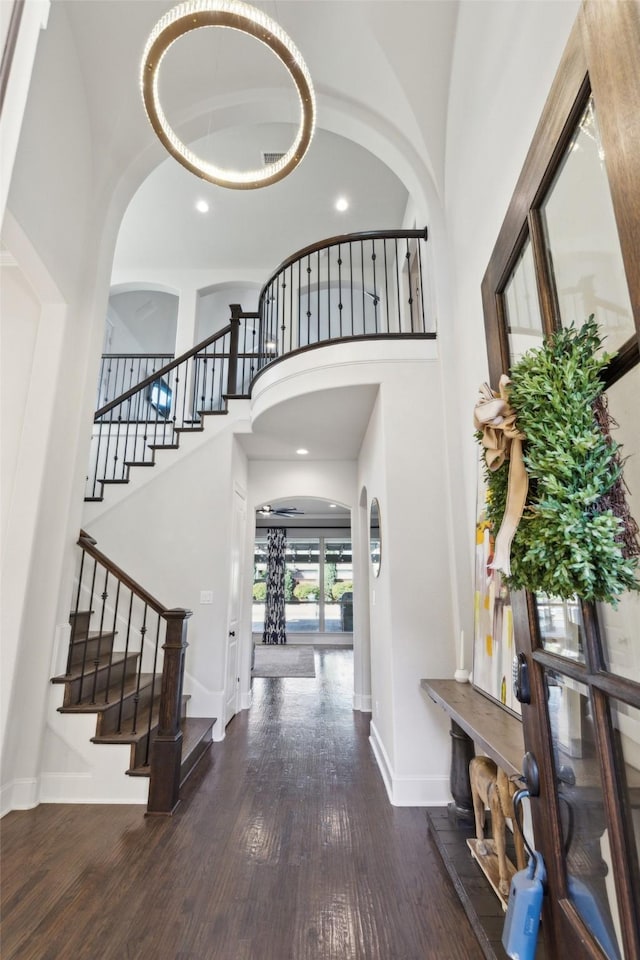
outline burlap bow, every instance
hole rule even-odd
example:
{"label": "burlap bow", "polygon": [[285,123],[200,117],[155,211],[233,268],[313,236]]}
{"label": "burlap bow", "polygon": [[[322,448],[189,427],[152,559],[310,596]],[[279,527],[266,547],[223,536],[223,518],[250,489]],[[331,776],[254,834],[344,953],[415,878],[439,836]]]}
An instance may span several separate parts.
{"label": "burlap bow", "polygon": [[492,471],[499,469],[508,458],[510,462],[506,506],[499,532],[496,536],[494,558],[491,566],[510,576],[510,547],[523,512],[528,490],[528,478],[522,456],[522,442],[524,435],[516,428],[516,414],[509,405],[508,388],[511,380],[505,375],[501,375],[498,394],[486,384],[481,385],[479,401],[474,411],[474,425],[482,434],[482,443],[485,450],[485,458],[488,468]]}

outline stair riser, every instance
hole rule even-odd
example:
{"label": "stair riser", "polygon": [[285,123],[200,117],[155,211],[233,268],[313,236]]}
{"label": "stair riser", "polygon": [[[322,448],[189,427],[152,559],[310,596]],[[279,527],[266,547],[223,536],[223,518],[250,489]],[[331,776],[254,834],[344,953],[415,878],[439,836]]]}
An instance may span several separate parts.
{"label": "stair riser", "polygon": [[110,668],[102,665],[95,674],[89,670],[89,664],[86,665],[85,673],[83,677],[66,683],[63,702],[63,706],[71,706],[78,703],[82,698],[95,691],[96,695],[104,691],[109,687],[113,690],[117,690],[118,686],[122,681],[123,677],[127,678],[136,674],[138,655],[129,655],[126,661],[122,661],[112,664]]}
{"label": "stair riser", "polygon": [[[123,700],[122,705],[121,723],[120,732],[126,732],[132,729],[132,720],[135,714],[137,718],[152,701],[152,687],[150,683],[141,687],[139,693],[139,699],[136,706],[135,694],[131,694]],[[104,736],[117,731],[120,714],[120,701],[118,700],[106,706],[101,707],[97,717],[96,726],[96,736]],[[159,701],[161,685],[161,678],[156,678],[153,701]]]}
{"label": "stair riser", "polygon": [[89,630],[89,625],[92,614],[92,611],[79,611],[76,613],[71,613],[70,617],[71,631],[71,637],[74,642],[85,639]]}
{"label": "stair riser", "polygon": [[113,650],[115,635],[112,633],[106,633],[99,637],[77,641],[72,644],[71,651],[71,667],[81,667],[84,663],[85,672],[90,670],[94,660],[100,656],[109,655]]}

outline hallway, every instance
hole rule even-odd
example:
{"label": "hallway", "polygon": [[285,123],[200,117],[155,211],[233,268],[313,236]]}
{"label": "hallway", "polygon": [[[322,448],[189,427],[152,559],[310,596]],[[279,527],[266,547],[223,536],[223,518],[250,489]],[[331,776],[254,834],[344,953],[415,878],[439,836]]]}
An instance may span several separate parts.
{"label": "hallway", "polygon": [[352,711],[352,650],[320,649],[316,651],[316,679],[254,679],[252,709],[237,716],[185,788],[183,802],[173,819],[144,818],[142,807],[43,805],[31,811],[11,812],[2,822],[2,955],[7,960],[316,960],[479,960],[483,956],[429,834],[424,810],[391,807],[368,742],[369,717]]}

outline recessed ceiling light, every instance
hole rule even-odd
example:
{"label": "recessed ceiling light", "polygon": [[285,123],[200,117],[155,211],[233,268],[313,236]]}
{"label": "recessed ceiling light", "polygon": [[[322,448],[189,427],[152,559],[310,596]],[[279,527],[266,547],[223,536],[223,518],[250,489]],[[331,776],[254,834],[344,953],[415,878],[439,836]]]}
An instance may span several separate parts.
{"label": "recessed ceiling light", "polygon": [[349,206],[348,200],[344,197],[339,197],[335,204],[335,209],[340,212],[343,212],[347,210]]}
{"label": "recessed ceiling light", "polygon": [[201,213],[205,213],[209,212],[209,205],[207,201],[203,199],[201,199],[196,202],[196,210]]}
{"label": "recessed ceiling light", "polygon": [[333,503],[332,503],[328,505],[330,506],[328,507],[333,508],[337,508],[337,504]]}
{"label": "recessed ceiling light", "polygon": [[310,452],[307,449],[303,448],[298,448],[295,452],[299,455],[306,455]]}

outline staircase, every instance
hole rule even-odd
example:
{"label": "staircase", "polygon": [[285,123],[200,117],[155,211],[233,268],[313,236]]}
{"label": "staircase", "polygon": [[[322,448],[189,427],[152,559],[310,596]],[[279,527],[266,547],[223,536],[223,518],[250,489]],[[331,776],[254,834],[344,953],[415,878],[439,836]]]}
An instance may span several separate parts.
{"label": "staircase", "polygon": [[128,484],[131,467],[153,467],[157,449],[179,449],[181,434],[203,432],[206,417],[226,415],[229,399],[247,396],[259,360],[253,345],[257,336],[256,322],[260,314],[243,312],[239,305],[231,305],[231,321],[226,327],[109,400],[110,381],[102,379],[99,395],[99,406],[95,414],[85,501],[101,502],[108,484]]}
{"label": "staircase", "polygon": [[[94,540],[82,531],[78,544],[82,550],[76,596],[76,608],[70,615],[71,635],[66,672],[50,681],[64,686],[62,706],[57,709],[63,714],[96,714],[96,728],[92,743],[130,745],[129,776],[150,778],[148,813],[171,814],[178,803],[180,788],[211,745],[211,733],[216,720],[212,718],[191,718],[186,715],[188,699],[182,692],[186,643],[186,623],[191,611],[166,609],[99,551]],[[165,643],[160,644],[163,629]]]}
{"label": "staircase", "polygon": [[[254,379],[266,368],[286,355],[336,341],[403,337],[436,338],[425,313],[422,246],[427,242],[427,228],[419,230],[370,231],[331,238],[297,252],[280,266],[261,291],[258,312],[244,312],[239,304],[230,304],[231,318],[227,326],[175,359],[156,370],[157,354],[144,358],[130,355],[131,370],[108,377],[111,356],[102,371],[94,425],[85,501],[101,501],[109,484],[128,484],[131,467],[153,467],[158,449],[178,449],[182,433],[202,431],[207,416],[226,414],[229,399],[249,396]],[[142,361],[151,372],[138,382],[133,382],[143,371]],[[122,391],[124,382],[133,384]]]}

